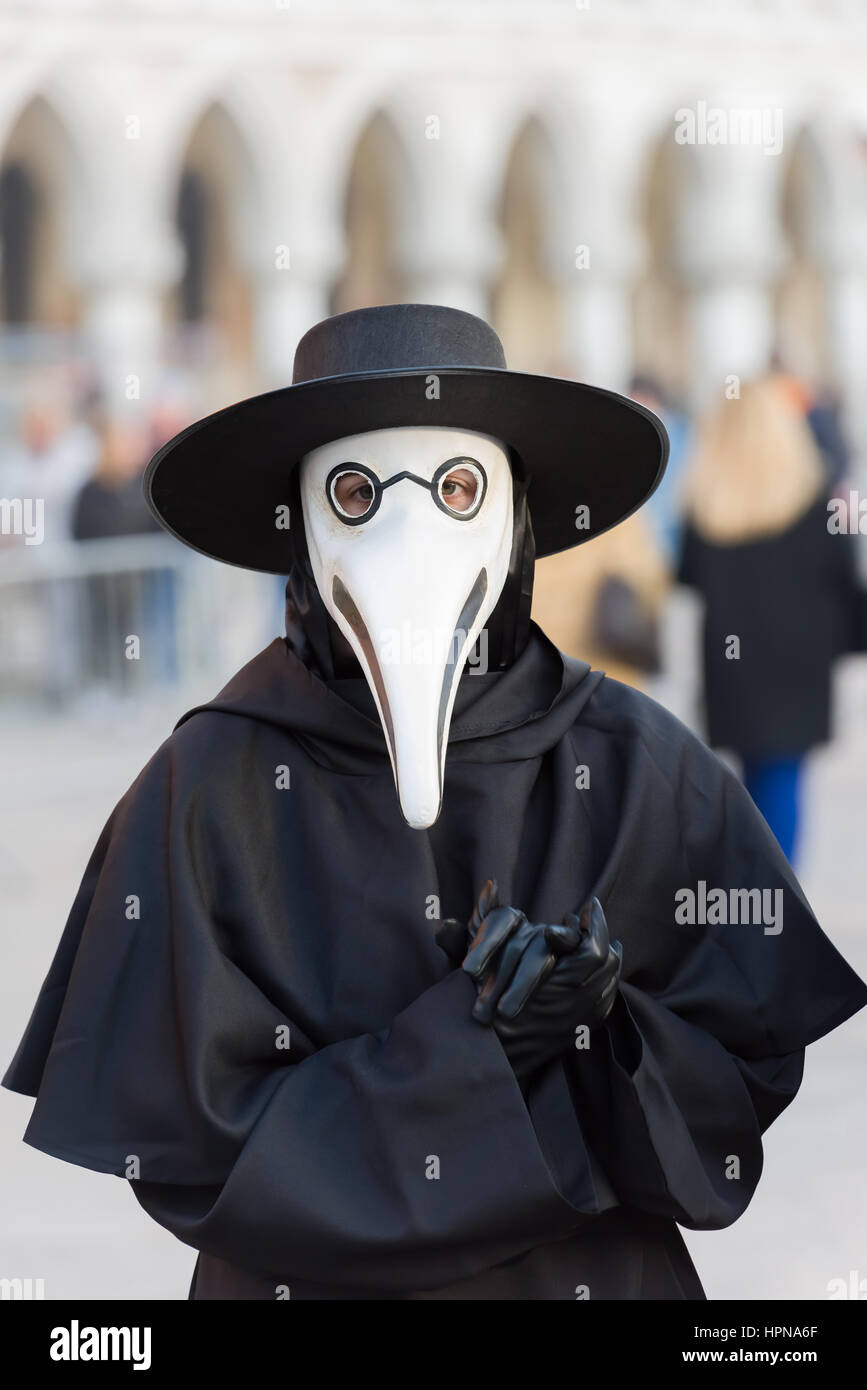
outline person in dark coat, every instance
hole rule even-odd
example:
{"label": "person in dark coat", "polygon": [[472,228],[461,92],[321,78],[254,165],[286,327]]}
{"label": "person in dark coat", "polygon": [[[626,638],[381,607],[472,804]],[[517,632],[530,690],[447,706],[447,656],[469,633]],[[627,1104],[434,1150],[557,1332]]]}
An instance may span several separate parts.
{"label": "person in dark coat", "polygon": [[[147,644],[155,650],[150,667],[168,679],[175,673],[175,578],[170,569],[149,569],[144,572],[124,571],[90,574],[85,578],[87,678],[124,686],[134,684],[134,664],[122,659],[123,639],[129,631],[144,631]],[[105,422],[101,431],[101,451],[97,470],[80,490],[73,509],[72,538],[81,542],[147,534],[160,530],[156,519],[147,504],[142,492],[143,440],[139,430]]]}
{"label": "person in dark coat", "polygon": [[403,305],[356,311],[318,324],[299,343],[292,386],[234,406],[184,431],[151,460],[145,487],[161,522],[186,543],[235,563],[288,574],[287,628],[210,702],[187,712],[114,810],[94,850],[52,965],[4,1085],[37,1097],[25,1140],[60,1158],[127,1179],[144,1210],[197,1252],[191,1300],[448,1300],[703,1299],[701,1284],[677,1228],[724,1228],[745,1211],[762,1173],[762,1134],[799,1090],[806,1047],[867,1003],[867,989],[824,935],[779,848],[738,780],[677,720],[647,697],[562,654],[529,619],[534,553],[554,553],[617,524],[650,493],[665,463],[665,431],[647,410],[578,382],[510,374],[493,330],[473,316],[437,306]]}
{"label": "person in dark coat", "polygon": [[835,661],[859,646],[861,599],[853,538],[831,522],[821,461],[806,426],[770,379],[744,385],[739,399],[725,402],[706,424],[693,465],[679,579],[699,592],[705,601],[703,649],[707,734],[711,745],[740,755],[746,786],[791,860],[797,851],[804,755],[831,738],[832,676]]}

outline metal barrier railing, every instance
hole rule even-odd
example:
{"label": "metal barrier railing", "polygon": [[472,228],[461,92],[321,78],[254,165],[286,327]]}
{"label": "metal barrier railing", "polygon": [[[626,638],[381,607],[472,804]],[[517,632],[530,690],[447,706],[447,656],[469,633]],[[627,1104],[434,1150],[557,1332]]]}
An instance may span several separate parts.
{"label": "metal barrier railing", "polygon": [[118,694],[192,683],[198,677],[212,674],[222,679],[281,630],[281,582],[266,576],[246,574],[185,550],[162,533],[26,547],[22,542],[0,549],[0,696],[30,696],[58,702],[96,687]]}

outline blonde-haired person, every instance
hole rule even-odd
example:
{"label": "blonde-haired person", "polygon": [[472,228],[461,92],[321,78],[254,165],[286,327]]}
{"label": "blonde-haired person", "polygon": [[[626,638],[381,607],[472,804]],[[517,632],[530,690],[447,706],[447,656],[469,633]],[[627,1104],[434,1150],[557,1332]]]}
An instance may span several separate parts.
{"label": "blonde-haired person", "polygon": [[831,674],[834,660],[857,645],[859,600],[852,538],[830,531],[823,465],[807,423],[773,378],[767,377],[742,385],[739,398],[721,401],[701,425],[685,481],[684,500],[686,519],[679,579],[699,591],[705,600],[704,669],[708,741],[741,756],[745,784],[790,860],[794,860],[798,835],[801,780],[805,753],[831,738]]}

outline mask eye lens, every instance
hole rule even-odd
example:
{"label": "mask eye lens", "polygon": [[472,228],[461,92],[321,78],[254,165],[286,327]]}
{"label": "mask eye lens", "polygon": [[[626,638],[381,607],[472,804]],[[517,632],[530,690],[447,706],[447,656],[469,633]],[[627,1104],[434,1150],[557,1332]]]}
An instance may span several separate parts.
{"label": "mask eye lens", "polygon": [[476,510],[481,499],[482,489],[482,478],[476,467],[468,464],[462,464],[454,467],[443,475],[437,486],[439,497],[446,508],[454,513],[466,515]]}
{"label": "mask eye lens", "polygon": [[375,490],[370,478],[360,472],[346,471],[338,474],[331,482],[330,488],[332,501],[339,514],[351,518],[363,517],[372,507],[375,496]]}

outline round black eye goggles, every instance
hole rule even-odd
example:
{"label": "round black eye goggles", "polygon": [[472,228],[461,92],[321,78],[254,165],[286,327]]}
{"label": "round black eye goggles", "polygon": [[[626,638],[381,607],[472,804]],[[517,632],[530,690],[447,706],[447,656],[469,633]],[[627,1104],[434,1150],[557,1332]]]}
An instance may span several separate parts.
{"label": "round black eye goggles", "polygon": [[[473,459],[458,457],[446,461],[439,465],[429,482],[405,469],[382,482],[366,465],[358,463],[342,463],[331,470],[326,479],[326,492],[331,507],[341,522],[352,527],[368,522],[379,509],[384,490],[406,478],[428,490],[436,506],[455,520],[469,520],[477,514],[482,504],[487,488],[487,477],[481,464]],[[348,476],[364,476],[373,491],[365,510],[357,516],[346,512],[338,500],[335,491],[339,477]],[[449,475],[459,469],[467,471],[475,478],[476,492],[470,507],[462,511],[450,505],[442,490]]]}

